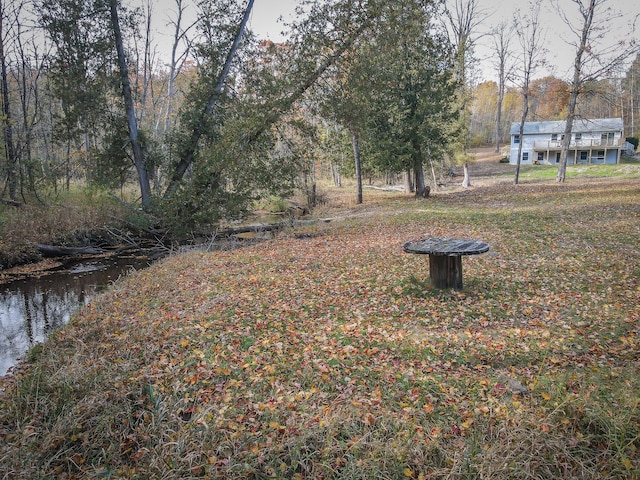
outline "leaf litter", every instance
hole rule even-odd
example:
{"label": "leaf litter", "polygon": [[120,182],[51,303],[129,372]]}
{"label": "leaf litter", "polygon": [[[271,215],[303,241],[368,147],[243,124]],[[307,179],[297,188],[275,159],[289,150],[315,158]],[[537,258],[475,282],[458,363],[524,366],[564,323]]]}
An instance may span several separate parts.
{"label": "leaf litter", "polygon": [[[43,345],[36,358],[2,380],[0,399],[0,472],[7,478],[469,478],[637,478],[640,468],[639,284],[640,192],[633,181],[616,179],[560,185],[493,186],[437,195],[428,200],[381,196],[372,213],[337,223],[310,226],[304,237],[286,231],[274,240],[232,251],[187,253],[172,257],[115,284]],[[463,259],[465,288],[462,292],[434,290],[429,286],[427,257],[404,254],[402,243],[426,235],[481,239],[492,245],[489,254]]]}

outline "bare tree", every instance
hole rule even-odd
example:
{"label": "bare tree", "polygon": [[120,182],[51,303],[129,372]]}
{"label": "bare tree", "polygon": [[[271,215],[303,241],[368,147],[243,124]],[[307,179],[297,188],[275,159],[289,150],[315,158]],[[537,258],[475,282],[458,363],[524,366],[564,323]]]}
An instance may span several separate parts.
{"label": "bare tree", "polygon": [[496,112],[495,141],[496,143],[495,153],[499,153],[500,149],[502,114],[502,106],[505,94],[506,82],[512,68],[510,62],[512,53],[510,48],[513,35],[513,28],[506,22],[500,22],[493,33],[494,51],[496,55],[495,59],[495,63],[498,73],[498,94]]}
{"label": "bare tree", "polygon": [[519,41],[522,48],[522,77],[521,92],[523,100],[523,106],[519,130],[519,143],[514,184],[519,184],[519,176],[522,157],[522,143],[524,131],[524,126],[528,114],[529,106],[529,90],[531,77],[534,72],[543,62],[541,58],[543,50],[542,45],[543,38],[541,26],[539,18],[540,8],[540,0],[537,0],[530,8],[529,14],[523,17],[518,12],[514,18],[514,27]]}
{"label": "bare tree", "polygon": [[20,101],[21,119],[16,146],[17,153],[24,163],[31,190],[37,195],[34,174],[33,150],[34,146],[34,132],[41,118],[42,109],[40,91],[40,80],[44,70],[44,65],[47,58],[45,44],[44,53],[41,53],[42,42],[37,38],[33,30],[18,15],[16,22],[16,44],[15,53],[17,66],[14,72],[15,82],[18,86]]}
{"label": "bare tree", "polygon": [[6,47],[8,36],[8,32],[11,28],[11,25],[7,25],[10,18],[15,18],[6,6],[4,1],[0,0],[0,88],[2,91],[2,130],[7,163],[7,181],[10,200],[17,201],[18,167],[18,158],[14,142],[13,121],[9,90]]}
{"label": "bare tree", "polygon": [[624,106],[624,96],[625,92],[628,102],[628,112],[627,131],[633,136],[637,136],[638,129],[636,127],[637,118],[636,115],[639,104],[638,99],[639,90],[638,85],[640,81],[640,53],[638,53],[628,70],[622,84],[623,98],[622,103]]}
{"label": "bare tree", "polygon": [[124,49],[123,41],[119,23],[118,10],[118,0],[110,0],[109,4],[110,6],[111,21],[115,40],[122,87],[122,93],[125,106],[129,132],[129,136],[134,158],[134,164],[137,172],[140,189],[143,208],[147,210],[151,207],[151,192],[149,178],[145,167],[143,154],[138,135],[138,128],[135,110],[128,72],[128,67]]}
{"label": "bare tree", "polygon": [[457,65],[457,79],[461,85],[461,91],[459,95],[462,120],[461,118],[459,145],[462,151],[456,155],[462,159],[464,174],[462,186],[466,188],[470,186],[469,157],[467,153],[469,138],[469,90],[467,84],[469,77],[467,73],[474,60],[473,51],[477,41],[482,35],[478,30],[488,16],[487,11],[480,8],[480,0],[451,0],[445,11],[447,21],[445,26],[452,42],[456,49]]}
{"label": "bare tree", "polygon": [[623,61],[627,59],[637,47],[635,41],[626,39],[619,41],[615,45],[598,50],[594,47],[599,45],[607,33],[611,32],[611,20],[620,16],[606,10],[601,11],[602,17],[596,16],[596,10],[600,11],[605,5],[610,4],[610,0],[571,0],[577,8],[582,24],[578,27],[574,27],[573,19],[576,15],[570,15],[563,11],[558,2],[556,2],[557,9],[560,13],[565,23],[576,36],[577,42],[572,43],[576,50],[565,129],[562,141],[560,161],[556,178],[557,183],[565,182],[568,151],[571,139],[573,123],[576,116],[576,107],[578,98],[587,82],[595,81],[611,71]]}
{"label": "bare tree", "polygon": [[357,187],[357,204],[363,204],[363,189],[361,167],[361,160],[359,142],[359,136],[355,131],[352,135],[352,144],[355,162],[356,175]]}
{"label": "bare tree", "polygon": [[[136,65],[135,86],[135,90],[139,97],[137,102],[140,106],[138,113],[140,123],[144,124],[145,119],[147,112],[149,96],[152,89],[153,76],[152,71],[154,62],[155,50],[152,45],[152,38],[151,27],[153,16],[153,10],[151,0],[146,0],[144,7],[144,29],[143,38],[144,42],[142,63],[137,53],[139,50],[136,45]],[[138,74],[142,69],[142,75]],[[142,83],[141,87],[138,82]]]}
{"label": "bare tree", "polygon": [[[176,19],[171,22],[174,27],[174,33],[169,66],[169,70],[167,90],[167,110],[165,118],[165,132],[170,131],[175,99],[175,82],[183,67],[185,61],[188,57],[191,46],[187,34],[193,27],[195,23],[183,28],[183,16],[186,8],[183,4],[183,0],[175,0],[176,8]],[[179,52],[180,44],[186,42],[186,48],[181,52]]]}

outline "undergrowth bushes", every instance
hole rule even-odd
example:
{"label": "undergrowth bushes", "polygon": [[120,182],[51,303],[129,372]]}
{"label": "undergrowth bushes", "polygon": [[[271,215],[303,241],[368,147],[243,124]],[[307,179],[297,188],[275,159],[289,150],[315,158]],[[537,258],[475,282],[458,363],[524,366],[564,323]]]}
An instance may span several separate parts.
{"label": "undergrowth bushes", "polygon": [[104,192],[93,189],[78,190],[50,199],[45,203],[35,201],[19,206],[5,206],[0,209],[0,269],[9,268],[14,266],[39,260],[39,253],[33,248],[34,243],[69,244],[82,244],[90,233],[117,222],[116,218],[122,213],[122,207]]}

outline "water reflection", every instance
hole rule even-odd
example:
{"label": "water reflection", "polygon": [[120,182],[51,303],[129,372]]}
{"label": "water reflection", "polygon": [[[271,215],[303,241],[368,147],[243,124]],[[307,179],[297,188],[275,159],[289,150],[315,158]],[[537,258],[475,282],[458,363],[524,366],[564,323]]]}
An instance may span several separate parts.
{"label": "water reflection", "polygon": [[57,328],[68,322],[75,311],[88,303],[100,290],[133,268],[138,269],[148,266],[149,260],[138,257],[118,257],[114,258],[94,260],[75,265],[68,270],[0,285],[0,376],[4,375],[29,348],[42,341]]}

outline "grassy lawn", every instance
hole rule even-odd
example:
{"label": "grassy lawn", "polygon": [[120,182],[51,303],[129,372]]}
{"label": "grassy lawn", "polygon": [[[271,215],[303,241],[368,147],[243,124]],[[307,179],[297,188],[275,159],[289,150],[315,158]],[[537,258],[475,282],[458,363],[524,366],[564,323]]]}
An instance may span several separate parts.
{"label": "grassy lawn", "polygon": [[[637,168],[637,162],[631,162],[614,165],[599,165],[595,164],[587,165],[568,165],[566,179],[572,179],[606,177],[616,177],[637,178],[640,176],[640,172]],[[521,167],[521,178],[525,181],[534,179],[554,181],[556,177],[558,167],[553,165],[525,165]]]}
{"label": "grassy lawn", "polygon": [[[640,192],[637,166],[622,174],[600,179],[599,166],[585,177],[574,167],[568,183],[557,186],[544,168],[523,168],[523,185],[479,184],[468,190],[454,189],[420,201],[399,193],[365,192],[365,204],[336,214],[342,219],[283,233],[275,240],[229,252],[195,252],[172,257],[115,284],[28,358],[24,366],[0,385],[0,478],[181,478],[394,479],[530,478],[633,479],[640,475]],[[429,284],[427,258],[403,253],[402,243],[426,235],[482,239],[491,245],[489,253],[463,259],[465,288],[462,292],[433,290]]]}

